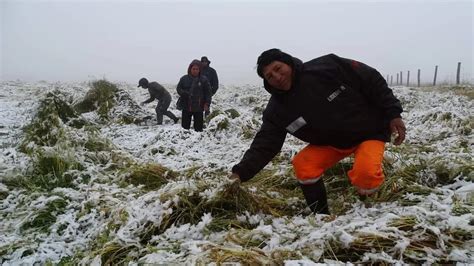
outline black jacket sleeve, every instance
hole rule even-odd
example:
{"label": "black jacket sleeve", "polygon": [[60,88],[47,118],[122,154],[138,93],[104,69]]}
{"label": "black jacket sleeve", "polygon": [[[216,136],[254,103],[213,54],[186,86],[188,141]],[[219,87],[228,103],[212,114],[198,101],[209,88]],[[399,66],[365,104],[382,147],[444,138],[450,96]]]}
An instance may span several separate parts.
{"label": "black jacket sleeve", "polygon": [[155,98],[151,96],[149,97],[151,98],[149,98],[142,103],[145,103],[146,104],[151,102],[154,101]]}
{"label": "black jacket sleeve", "polygon": [[204,77],[202,79],[203,86],[202,84],[204,100],[204,104],[207,104],[208,108],[210,106],[212,98],[212,92],[210,84],[208,79]]}
{"label": "black jacket sleeve", "polygon": [[403,111],[400,101],[395,97],[392,91],[388,86],[385,80],[377,70],[367,65],[357,61],[339,57],[335,55],[332,55],[339,63],[342,67],[344,73],[352,74],[354,76],[361,82],[361,92],[367,97],[371,103],[376,105],[378,109],[383,110],[385,116],[389,121],[395,118],[400,118]]}
{"label": "black jacket sleeve", "polygon": [[184,97],[184,96],[188,96],[189,94],[189,92],[183,88],[185,80],[184,82],[184,80],[186,76],[183,76],[179,81],[178,85],[177,83],[177,89],[176,87],[178,95]]}
{"label": "black jacket sleeve", "polygon": [[218,89],[219,84],[218,77],[217,73],[215,69],[211,69],[213,77],[211,85],[212,91],[212,95],[214,95]]}
{"label": "black jacket sleeve", "polygon": [[264,116],[263,123],[260,129],[256,135],[249,149],[245,153],[242,160],[232,168],[232,172],[238,174],[242,182],[250,179],[266,166],[281,149],[286,137],[286,130],[279,128],[269,121]]}

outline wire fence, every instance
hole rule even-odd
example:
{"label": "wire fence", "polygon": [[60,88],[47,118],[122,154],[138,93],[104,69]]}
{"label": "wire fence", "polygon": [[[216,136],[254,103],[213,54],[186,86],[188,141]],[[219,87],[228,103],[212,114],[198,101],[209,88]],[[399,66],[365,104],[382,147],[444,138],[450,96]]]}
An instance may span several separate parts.
{"label": "wire fence", "polygon": [[[421,69],[418,69],[416,73],[412,73],[409,70],[404,73],[402,70],[395,75],[391,74],[387,74],[385,78],[386,78],[387,84],[391,85],[400,86],[418,86],[416,87],[425,86],[449,85],[472,84],[472,80],[470,75],[466,73],[461,74],[461,62],[458,61],[455,82],[452,78],[443,80],[442,82],[438,81],[438,65],[435,66],[434,70],[434,74],[431,82],[421,82]],[[410,75],[416,74],[416,78]],[[403,75],[406,74],[406,76]]]}

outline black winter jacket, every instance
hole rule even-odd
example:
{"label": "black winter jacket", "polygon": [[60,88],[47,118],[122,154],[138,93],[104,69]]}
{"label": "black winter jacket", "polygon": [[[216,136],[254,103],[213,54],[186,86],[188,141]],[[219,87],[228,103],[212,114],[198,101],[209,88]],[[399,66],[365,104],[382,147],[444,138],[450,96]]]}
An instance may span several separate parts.
{"label": "black winter jacket", "polygon": [[177,91],[181,98],[180,104],[182,109],[191,112],[204,112],[204,105],[210,106],[211,100],[211,90],[209,84],[209,82],[206,77],[201,75],[197,77],[194,77],[190,74],[183,76],[180,80],[177,86]]}
{"label": "black winter jacket", "polygon": [[211,87],[212,95],[214,95],[218,89],[219,84],[218,77],[217,73],[215,69],[209,66],[202,68],[202,75],[206,76],[209,81]]}
{"label": "black winter jacket", "polygon": [[143,102],[145,103],[149,103],[156,99],[159,101],[171,101],[171,96],[169,92],[161,85],[156,82],[150,82],[148,86],[148,91],[150,95],[150,98]]}
{"label": "black winter jacket", "polygon": [[390,134],[389,123],[392,119],[400,117],[402,110],[399,100],[395,97],[382,76],[374,69],[362,63],[352,60],[339,57],[333,54],[329,54],[312,60],[303,64],[300,60],[293,58],[293,81],[291,89],[285,93],[272,87],[264,80],[265,89],[269,91],[272,95],[263,114],[263,122],[261,127],[240,163],[234,166],[232,171],[240,176],[241,181],[245,181],[251,178],[263,168],[280,150],[288,133],[310,144],[340,148],[348,148],[353,147],[367,140],[380,140],[386,142],[390,140]]}

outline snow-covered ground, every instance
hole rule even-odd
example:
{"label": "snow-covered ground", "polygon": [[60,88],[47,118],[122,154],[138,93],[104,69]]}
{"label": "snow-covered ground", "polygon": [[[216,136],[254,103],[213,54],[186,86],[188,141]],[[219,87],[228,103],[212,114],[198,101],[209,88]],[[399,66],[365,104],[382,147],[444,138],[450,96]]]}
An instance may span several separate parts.
{"label": "snow-covered ground", "polygon": [[[398,199],[367,205],[357,200],[352,203],[346,212],[331,216],[311,215],[303,211],[280,217],[265,213],[244,212],[235,214],[238,220],[247,223],[248,227],[228,226],[226,230],[211,230],[212,213],[204,213],[197,223],[177,223],[149,233],[150,228],[159,228],[183,200],[180,193],[198,194],[211,200],[227,183],[231,167],[240,160],[260,125],[261,113],[269,96],[261,86],[222,86],[213,99],[212,109],[222,112],[210,120],[203,132],[183,129],[165,116],[163,125],[159,126],[152,120],[137,125],[112,122],[100,123],[94,111],[80,116],[92,124],[96,131],[74,128],[60,121],[59,128],[64,139],[51,147],[33,147],[35,151],[72,158],[84,167],[72,171],[73,177],[84,177],[73,181],[72,187],[55,187],[50,190],[28,189],[28,185],[16,185],[11,181],[30,177],[36,155],[21,153],[18,148],[24,139],[23,127],[31,123],[41,101],[48,92],[59,91],[66,102],[75,103],[90,89],[89,84],[2,82],[0,93],[0,262],[5,265],[69,262],[90,264],[99,263],[208,263],[237,262],[297,265],[311,265],[318,262],[330,263],[359,262],[418,263],[474,262],[474,164],[473,157],[474,135],[474,104],[472,99],[454,93],[403,87],[393,88],[405,108],[403,116],[408,129],[406,142],[400,148],[388,144],[386,155],[391,174],[412,176],[424,192],[402,191]],[[123,182],[123,171],[113,171],[113,166],[125,165],[128,160],[137,164],[158,163],[177,173],[178,177],[157,189],[148,190]],[[290,158],[306,144],[288,135],[278,161],[269,164],[266,169],[283,177],[291,175]],[[130,84],[119,83],[118,87],[130,94],[133,100],[140,102],[148,98],[147,91]],[[111,141],[110,148],[89,152],[82,143],[91,138]],[[258,183],[242,184],[249,192],[264,193]],[[284,204],[301,206],[302,194],[294,198],[283,199]],[[174,86],[166,86],[173,95],[172,112],[181,115],[175,108],[176,93]],[[154,117],[155,102],[142,108]],[[112,112],[123,113],[128,106],[118,104]],[[43,223],[38,217],[50,218],[46,228],[36,225]],[[239,117],[231,116],[231,109],[238,111]],[[143,237],[145,230],[149,237]]]}

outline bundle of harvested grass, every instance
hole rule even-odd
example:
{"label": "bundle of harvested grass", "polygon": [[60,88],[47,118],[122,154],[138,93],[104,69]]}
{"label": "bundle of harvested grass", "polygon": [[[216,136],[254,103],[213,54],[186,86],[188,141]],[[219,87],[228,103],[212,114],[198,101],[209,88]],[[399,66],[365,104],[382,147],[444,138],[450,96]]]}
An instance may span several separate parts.
{"label": "bundle of harvested grass", "polygon": [[64,123],[68,122],[72,118],[76,118],[77,114],[65,101],[60,98],[60,94],[58,91],[54,91],[47,94],[45,98],[41,101],[37,112],[31,123],[24,128],[25,137],[20,147],[20,151],[27,153],[32,152],[32,149],[28,146],[30,142],[32,142],[39,146],[54,146],[59,139],[63,137],[64,133],[61,122]]}
{"label": "bundle of harvested grass", "polygon": [[116,85],[112,83],[105,80],[98,80],[91,83],[90,86],[92,87],[87,93],[83,99],[74,106],[74,108],[77,112],[82,113],[93,111],[97,110],[98,113],[101,118],[108,118],[108,112],[112,109],[116,102],[115,100],[118,89]]}
{"label": "bundle of harvested grass", "polygon": [[126,177],[126,181],[131,184],[138,186],[139,185],[143,185],[143,188],[148,191],[155,190],[159,188],[163,185],[176,178],[177,177],[177,173],[163,166],[158,164],[154,164],[150,163],[145,165],[138,165],[132,166],[130,170],[130,174]]}
{"label": "bundle of harvested grass", "polygon": [[246,211],[250,213],[257,213],[261,211],[265,213],[271,213],[274,211],[266,202],[262,201],[257,197],[241,187],[239,182],[230,182],[232,183],[225,184],[215,197],[208,201],[207,200],[202,206],[207,209],[211,209],[213,213],[218,213],[232,211],[238,212],[238,213]]}
{"label": "bundle of harvested grass", "polygon": [[[275,216],[291,215],[302,211],[297,208],[292,209],[282,200],[278,199],[274,199],[266,195],[257,195],[248,191],[248,189],[235,182],[229,182],[220,187],[215,195],[210,198],[201,197],[197,191],[188,191],[184,190],[178,193],[179,200],[173,205],[171,214],[163,218],[162,223],[158,226],[150,224],[146,234],[143,235],[142,240],[150,239],[152,235],[160,234],[173,225],[180,225],[185,223],[196,224],[201,220],[204,214],[209,213],[212,215],[212,221],[206,228],[212,231],[228,230],[230,228],[252,228],[255,226],[239,220],[236,216],[246,213],[253,214],[262,213],[271,214]],[[209,186],[202,182],[198,187],[198,191],[205,191]]]}

